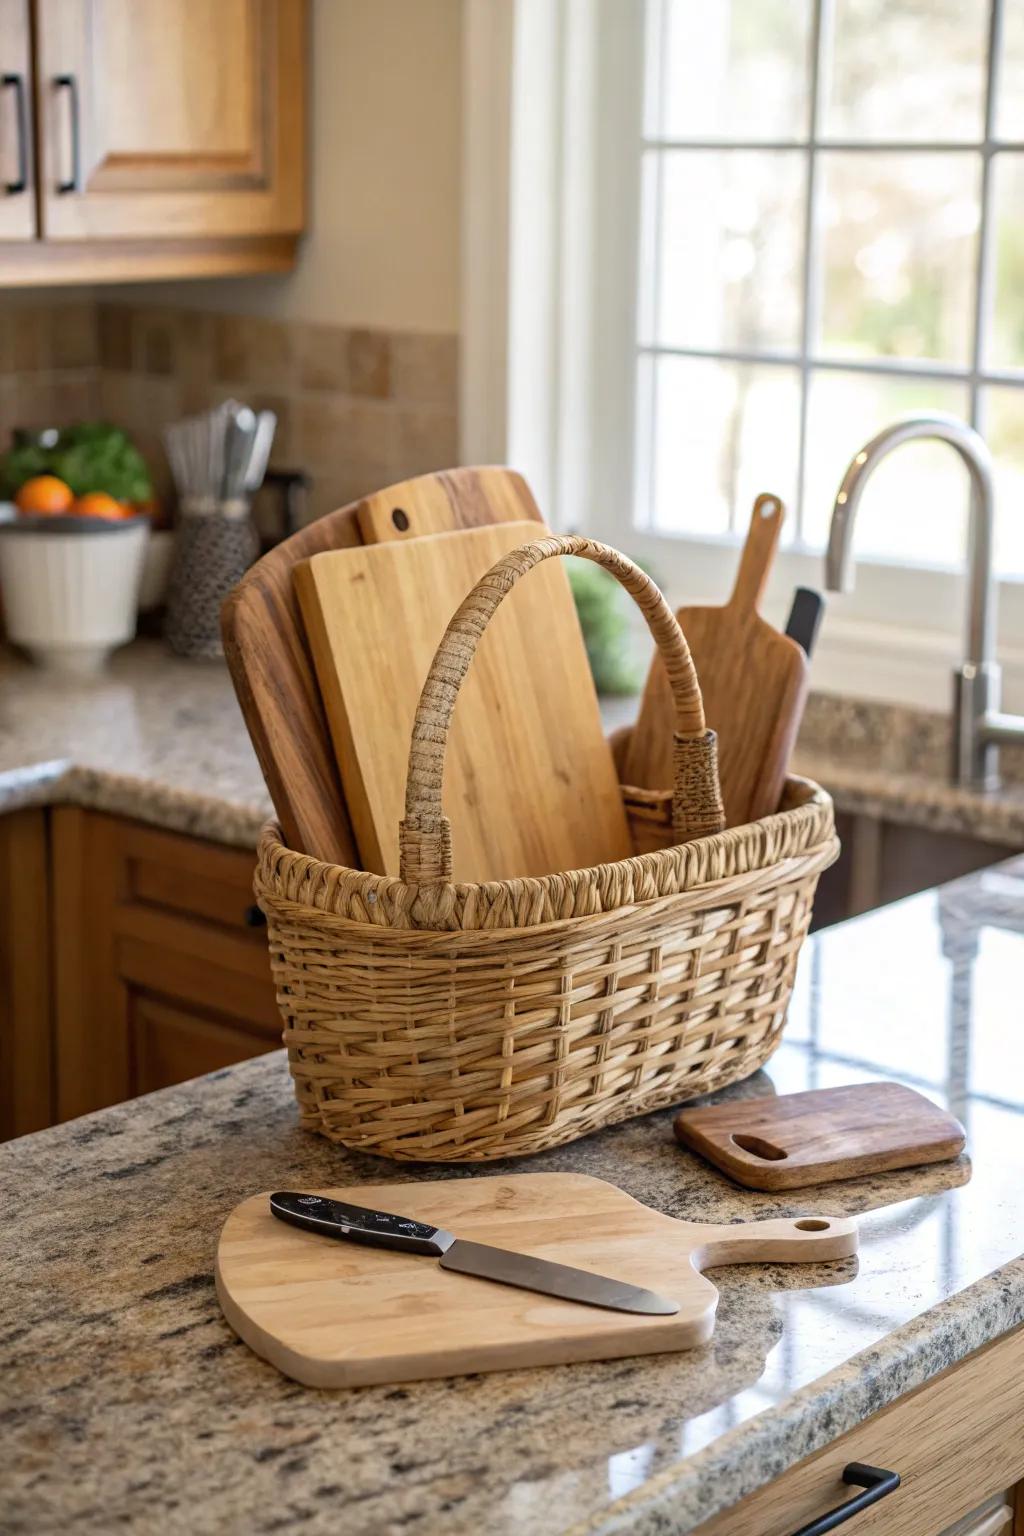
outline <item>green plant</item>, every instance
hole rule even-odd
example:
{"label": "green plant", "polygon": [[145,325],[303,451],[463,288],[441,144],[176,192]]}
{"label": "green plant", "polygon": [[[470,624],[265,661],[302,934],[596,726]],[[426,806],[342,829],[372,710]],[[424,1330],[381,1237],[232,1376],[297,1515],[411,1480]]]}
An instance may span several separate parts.
{"label": "green plant", "polygon": [[582,630],[587,656],[598,692],[606,694],[632,694],[639,690],[642,680],[633,645],[629,596],[611,574],[591,561],[570,558],[566,563],[569,580]]}
{"label": "green plant", "polygon": [[38,440],[17,442],[0,457],[0,494],[11,498],[28,479],[41,474],[52,474],[64,481],[76,496],[102,490],[121,502],[144,503],[152,497],[152,483],[144,460],[127,434],[121,429],[102,422],[93,422],[62,429],[51,444],[45,446]]}

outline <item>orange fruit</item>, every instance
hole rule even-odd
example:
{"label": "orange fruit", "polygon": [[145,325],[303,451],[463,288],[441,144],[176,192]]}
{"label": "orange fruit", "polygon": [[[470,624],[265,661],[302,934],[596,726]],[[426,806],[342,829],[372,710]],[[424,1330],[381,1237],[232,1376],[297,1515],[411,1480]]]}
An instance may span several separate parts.
{"label": "orange fruit", "polygon": [[73,515],[85,517],[96,517],[112,520],[121,520],[135,515],[131,506],[115,499],[107,493],[100,491],[93,491],[74,500],[70,510]]}
{"label": "orange fruit", "polygon": [[25,513],[56,515],[69,512],[74,499],[72,491],[64,481],[53,475],[40,475],[31,478],[22,485],[15,495],[15,503],[19,510]]}

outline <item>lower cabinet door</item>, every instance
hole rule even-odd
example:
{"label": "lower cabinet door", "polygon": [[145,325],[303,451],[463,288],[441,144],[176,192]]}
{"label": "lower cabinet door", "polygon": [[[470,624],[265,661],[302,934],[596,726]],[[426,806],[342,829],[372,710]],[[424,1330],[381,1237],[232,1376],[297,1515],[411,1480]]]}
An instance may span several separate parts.
{"label": "lower cabinet door", "polygon": [[[866,1420],[733,1507],[700,1526],[694,1536],[784,1536],[840,1530],[847,1536],[966,1536],[1024,1536],[1023,1504],[1017,1499],[1016,1529],[998,1513],[1005,1489],[1015,1487],[1024,1476],[1024,1326],[976,1352]],[[847,1511],[842,1508],[862,1491],[844,1480],[843,1473],[855,1463],[899,1473],[899,1486],[869,1506]]]}
{"label": "lower cabinet door", "polygon": [[280,1047],[281,1031],[265,933],[252,900],[255,854],[74,807],[59,807],[52,814],[57,1118],[64,1120]]}
{"label": "lower cabinet door", "polygon": [[942,1532],[942,1536],[1014,1536],[1014,1510],[1012,1506],[1013,1492],[1008,1495],[997,1495]]}

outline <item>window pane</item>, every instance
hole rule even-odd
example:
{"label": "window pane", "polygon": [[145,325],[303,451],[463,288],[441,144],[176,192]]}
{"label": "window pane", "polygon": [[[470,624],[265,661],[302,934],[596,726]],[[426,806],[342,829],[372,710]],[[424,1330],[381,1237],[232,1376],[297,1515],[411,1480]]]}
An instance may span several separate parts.
{"label": "window pane", "polygon": [[[966,472],[953,449],[940,442],[915,441],[899,446],[874,471],[857,514],[855,549],[858,554],[922,565],[956,566],[963,563],[969,490]],[[917,411],[943,410],[965,418],[969,408],[966,386],[923,380],[904,380],[830,371],[813,374],[809,404],[807,458],[803,519],[805,540],[816,548],[825,546],[834,499],[850,460],[873,435],[902,415]]]}
{"label": "window pane", "polygon": [[827,152],[821,156],[823,282],[821,340],[827,356],[903,356],[967,364],[972,332],[981,159],[972,155],[916,153],[912,155]]}
{"label": "window pane", "polygon": [[775,491],[792,507],[795,487],[799,413],[799,379],[795,369],[766,365],[748,366],[662,356],[656,360],[654,393],[655,423],[651,523],[657,531],[724,535],[734,524],[745,528],[754,499],[763,490]]}
{"label": "window pane", "polygon": [[996,249],[996,281],[990,341],[991,362],[997,366],[1024,367],[1024,154],[998,154],[993,160]]}
{"label": "window pane", "polygon": [[985,75],[989,0],[835,0],[833,28],[826,62],[824,130],[827,136],[859,139],[978,140],[983,136]]}
{"label": "window pane", "polygon": [[1006,0],[1003,19],[1003,47],[999,65],[996,122],[996,137],[1024,141],[1024,0]]}
{"label": "window pane", "polygon": [[760,139],[807,137],[811,0],[687,0],[663,0],[652,8],[655,24],[665,28],[650,50],[648,93],[648,134],[679,139],[694,137]]}
{"label": "window pane", "polygon": [[658,340],[661,345],[738,348],[795,349],[799,343],[801,320],[802,229],[806,165],[803,153],[682,150],[661,152],[663,159]]}
{"label": "window pane", "polygon": [[1024,388],[994,387],[986,391],[984,400],[986,429],[985,435],[995,460],[996,504],[996,566],[1001,575],[1024,577],[1024,519],[1020,515],[1024,500]]}

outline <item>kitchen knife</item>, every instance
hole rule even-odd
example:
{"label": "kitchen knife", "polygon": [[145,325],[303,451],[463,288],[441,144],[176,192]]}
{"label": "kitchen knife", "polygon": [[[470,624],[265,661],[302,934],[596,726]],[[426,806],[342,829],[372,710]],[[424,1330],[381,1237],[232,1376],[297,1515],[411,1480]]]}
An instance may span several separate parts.
{"label": "kitchen knife", "polygon": [[387,1248],[411,1254],[438,1257],[443,1269],[606,1309],[645,1315],[676,1315],[679,1304],[640,1287],[542,1259],[460,1239],[448,1231],[401,1216],[354,1206],[313,1194],[290,1192],[274,1192],[270,1197],[270,1210],[275,1217],[299,1228],[331,1238]]}
{"label": "kitchen knife", "polygon": [[799,644],[809,658],[813,649],[824,608],[824,598],[817,590],[797,586],[784,633]]}

